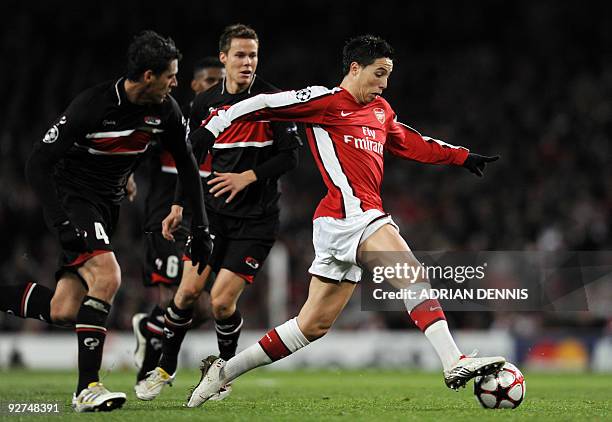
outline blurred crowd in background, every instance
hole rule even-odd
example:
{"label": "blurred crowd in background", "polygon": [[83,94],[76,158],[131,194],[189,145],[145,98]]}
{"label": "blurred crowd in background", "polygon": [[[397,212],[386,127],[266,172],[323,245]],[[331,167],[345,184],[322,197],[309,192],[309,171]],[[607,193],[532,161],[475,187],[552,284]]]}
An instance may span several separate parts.
{"label": "blurred crowd in background", "polygon": [[[130,2],[87,10],[87,3],[8,4],[11,18],[1,26],[0,48],[3,58],[0,111],[0,283],[22,282],[27,278],[53,287],[59,245],[44,223],[40,206],[24,178],[24,164],[33,145],[78,92],[92,85],[122,76],[126,48],[134,33],[150,28],[174,39],[183,54],[175,96],[180,103],[190,102],[191,65],[202,56],[216,55],[218,36],[225,25],[238,22],[253,25],[260,37],[259,75],[283,89],[293,89],[315,84],[330,86],[340,83],[341,49],[346,38],[366,32],[384,36],[398,51],[386,96],[401,121],[429,136],[464,146],[484,155],[500,154],[502,159],[490,166],[482,180],[460,168],[428,166],[387,157],[382,199],[413,250],[612,250],[612,4],[544,1],[436,2],[401,4],[369,2],[312,2],[297,9],[265,1],[232,9],[203,2],[159,8]],[[298,169],[282,179],[282,229],[280,240],[290,250],[290,313],[297,312],[306,297],[309,278],[307,269],[313,259],[311,216],[325,190],[306,146]],[[141,285],[143,197],[151,186],[137,173],[139,196],[135,203],[125,203],[113,242],[122,270],[123,283],[114,305],[111,328],[129,330],[132,313],[148,309],[155,296]],[[558,313],[447,313],[452,326],[464,328],[504,327],[533,333],[542,327],[581,327],[609,333],[612,311],[602,312]],[[405,313],[360,313],[358,293],[337,328],[399,328],[413,325]],[[268,272],[258,277],[239,303],[248,328],[268,327],[266,305],[268,278],[275,274]],[[47,330],[47,325],[0,315],[0,328]]]}

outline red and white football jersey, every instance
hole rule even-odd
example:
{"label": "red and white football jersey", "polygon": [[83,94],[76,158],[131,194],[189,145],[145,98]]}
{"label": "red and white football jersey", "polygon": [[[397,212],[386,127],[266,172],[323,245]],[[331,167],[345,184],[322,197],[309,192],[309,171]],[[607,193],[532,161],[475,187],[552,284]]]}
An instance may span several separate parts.
{"label": "red and white football jersey", "polygon": [[338,87],[331,89],[319,86],[313,86],[301,90],[258,95],[235,104],[229,108],[215,110],[203,124],[216,137],[236,121],[267,119],[277,121],[290,121],[307,123],[309,144],[328,191],[315,212],[314,219],[323,216],[344,218],[358,215],[370,209],[383,210],[380,193],[384,169],[383,158],[385,150],[396,156],[425,163],[462,165],[468,154],[468,149],[451,145],[441,141],[422,136],[415,130],[397,121],[395,113],[385,99],[378,97],[367,105],[359,104],[348,91]]}

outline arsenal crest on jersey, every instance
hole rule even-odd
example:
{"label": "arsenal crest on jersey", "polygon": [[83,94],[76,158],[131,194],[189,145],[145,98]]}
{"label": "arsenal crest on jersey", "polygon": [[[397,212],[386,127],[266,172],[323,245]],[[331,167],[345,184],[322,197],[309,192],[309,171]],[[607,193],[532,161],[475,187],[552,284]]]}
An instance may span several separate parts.
{"label": "arsenal crest on jersey", "polygon": [[384,109],[380,108],[374,108],[373,111],[378,121],[382,124],[384,124],[385,120],[385,113]]}

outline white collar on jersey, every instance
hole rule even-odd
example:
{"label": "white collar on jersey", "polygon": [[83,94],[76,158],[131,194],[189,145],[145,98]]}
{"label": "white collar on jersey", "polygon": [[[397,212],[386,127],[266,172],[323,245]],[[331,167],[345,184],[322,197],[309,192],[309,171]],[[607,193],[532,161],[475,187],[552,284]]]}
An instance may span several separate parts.
{"label": "white collar on jersey", "polygon": [[121,98],[119,90],[119,83],[125,78],[121,77],[120,80],[119,78],[115,84],[115,89],[118,101],[117,105],[120,106],[121,104]]}

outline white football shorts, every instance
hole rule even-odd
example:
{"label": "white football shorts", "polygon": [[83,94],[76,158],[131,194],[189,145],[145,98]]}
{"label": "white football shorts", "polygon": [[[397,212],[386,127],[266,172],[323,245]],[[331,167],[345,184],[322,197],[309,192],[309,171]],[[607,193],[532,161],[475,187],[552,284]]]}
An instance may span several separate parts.
{"label": "white football shorts", "polygon": [[313,221],[313,242],[315,253],[315,258],[309,270],[310,274],[327,278],[338,281],[347,280],[357,283],[361,280],[362,270],[357,262],[357,250],[360,244],[385,224],[390,224],[399,231],[398,227],[389,215],[375,209],[370,209],[360,215],[341,219],[330,217],[319,217]]}

